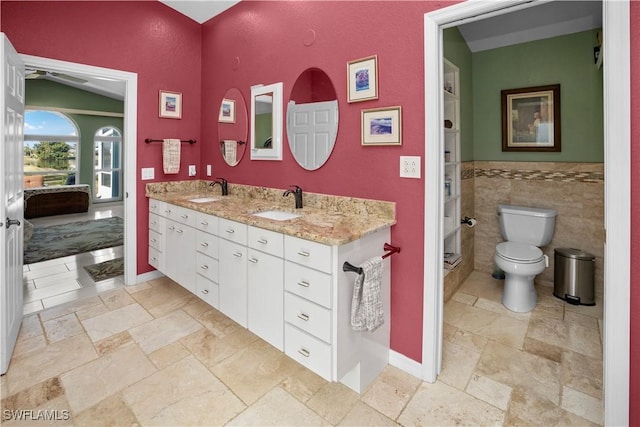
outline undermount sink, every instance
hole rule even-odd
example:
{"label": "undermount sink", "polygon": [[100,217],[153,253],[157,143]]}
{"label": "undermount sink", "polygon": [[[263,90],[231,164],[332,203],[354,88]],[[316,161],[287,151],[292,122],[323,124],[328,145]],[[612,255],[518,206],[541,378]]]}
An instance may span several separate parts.
{"label": "undermount sink", "polygon": [[199,198],[196,198],[187,200],[190,202],[199,203],[205,203],[217,201],[219,199],[216,197],[203,197]]}
{"label": "undermount sink", "polygon": [[278,221],[284,221],[294,219],[300,217],[301,215],[285,211],[275,210],[271,210],[267,211],[258,212],[251,215]]}

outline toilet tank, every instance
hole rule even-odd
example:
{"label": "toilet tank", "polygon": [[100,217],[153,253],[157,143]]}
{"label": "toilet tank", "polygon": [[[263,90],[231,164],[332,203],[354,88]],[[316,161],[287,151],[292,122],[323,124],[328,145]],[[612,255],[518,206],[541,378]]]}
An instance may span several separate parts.
{"label": "toilet tank", "polygon": [[498,212],[500,228],[503,238],[510,241],[530,244],[536,246],[544,246],[550,243],[552,239],[555,225],[556,211],[551,209],[505,205],[498,205]]}

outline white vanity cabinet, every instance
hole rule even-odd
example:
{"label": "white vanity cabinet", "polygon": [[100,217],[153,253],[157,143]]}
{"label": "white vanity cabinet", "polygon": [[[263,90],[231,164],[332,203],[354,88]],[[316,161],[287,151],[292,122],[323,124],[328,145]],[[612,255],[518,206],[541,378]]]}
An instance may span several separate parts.
{"label": "white vanity cabinet", "polygon": [[283,292],[284,267],[283,252],[284,236],[280,233],[255,227],[248,226],[248,261],[247,266],[248,282],[248,329],[275,347],[282,351],[284,347]]}
{"label": "white vanity cabinet", "polygon": [[218,229],[219,221],[218,217],[199,212],[196,213],[196,295],[215,308],[219,308],[219,246]]}
{"label": "white vanity cabinet", "polygon": [[164,231],[166,235],[163,234],[165,245],[163,254],[164,258],[163,264],[164,268],[163,273],[190,291],[195,293],[196,289],[195,277],[196,265],[195,236],[195,212],[185,208],[169,204],[166,204],[164,224]]}
{"label": "white vanity cabinet", "polygon": [[163,235],[164,231],[164,218],[158,214],[164,206],[164,202],[150,199],[149,204],[148,251],[148,263],[155,268],[163,272],[164,268],[162,263],[163,259],[163,252],[165,244]]}
{"label": "white vanity cabinet", "polygon": [[384,243],[390,241],[390,228],[385,228],[344,245],[331,246],[285,235],[285,276],[284,285],[285,353],[329,381],[340,381],[357,392],[363,392],[388,363],[390,330],[390,284],[389,261],[385,259],[382,283],[382,295],[385,323],[373,331],[353,331],[350,324],[354,282],[357,277],[355,273],[342,271],[342,266],[345,261],[357,266],[370,258],[383,255]]}
{"label": "white vanity cabinet", "polygon": [[220,311],[244,327],[247,327],[247,225],[231,220],[219,218],[219,260],[221,267],[219,273],[219,307]]}

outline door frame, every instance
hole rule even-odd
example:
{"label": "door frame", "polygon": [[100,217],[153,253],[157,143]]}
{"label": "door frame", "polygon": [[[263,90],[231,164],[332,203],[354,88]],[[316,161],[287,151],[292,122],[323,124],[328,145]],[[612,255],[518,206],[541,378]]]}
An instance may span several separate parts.
{"label": "door frame", "polygon": [[64,61],[43,57],[21,54],[20,55],[26,67],[43,68],[61,73],[84,74],[106,79],[122,81],[125,85],[124,108],[124,133],[122,141],[124,148],[124,160],[122,172],[124,176],[124,214],[125,218],[124,241],[124,281],[126,285],[134,285],[137,280],[137,235],[136,230],[137,208],[136,172],[137,158],[137,73],[130,72]]}
{"label": "door frame", "polygon": [[[629,1],[603,1],[603,31],[606,35],[602,50],[604,57],[603,88],[605,172],[605,224],[606,238],[604,256],[604,316],[603,333],[604,425],[626,425],[629,419],[630,304],[630,202],[631,180],[630,155],[630,18]],[[442,198],[443,142],[442,120],[443,88],[443,29],[541,4],[524,0],[497,0],[490,2],[464,2],[426,14],[424,20],[425,66],[425,193],[423,327],[422,356],[422,379],[434,383],[441,368],[443,314],[443,274],[441,262],[443,250],[443,223],[439,205]],[[620,260],[627,268],[619,268],[607,260]]]}

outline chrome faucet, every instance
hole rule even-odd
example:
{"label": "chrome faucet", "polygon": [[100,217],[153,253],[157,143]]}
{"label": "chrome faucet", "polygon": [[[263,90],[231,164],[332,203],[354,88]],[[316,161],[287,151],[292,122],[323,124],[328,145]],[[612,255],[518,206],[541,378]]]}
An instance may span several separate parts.
{"label": "chrome faucet", "polygon": [[287,190],[283,193],[283,197],[285,197],[291,194],[294,194],[295,200],[295,208],[298,209],[303,208],[303,200],[302,196],[303,194],[302,190],[299,186],[295,185],[290,185],[290,187],[294,189],[292,190]]}
{"label": "chrome faucet", "polygon": [[228,193],[228,183],[226,179],[222,178],[217,178],[217,180],[209,183],[210,186],[213,187],[217,184],[220,184],[222,191],[222,195],[227,197]]}

